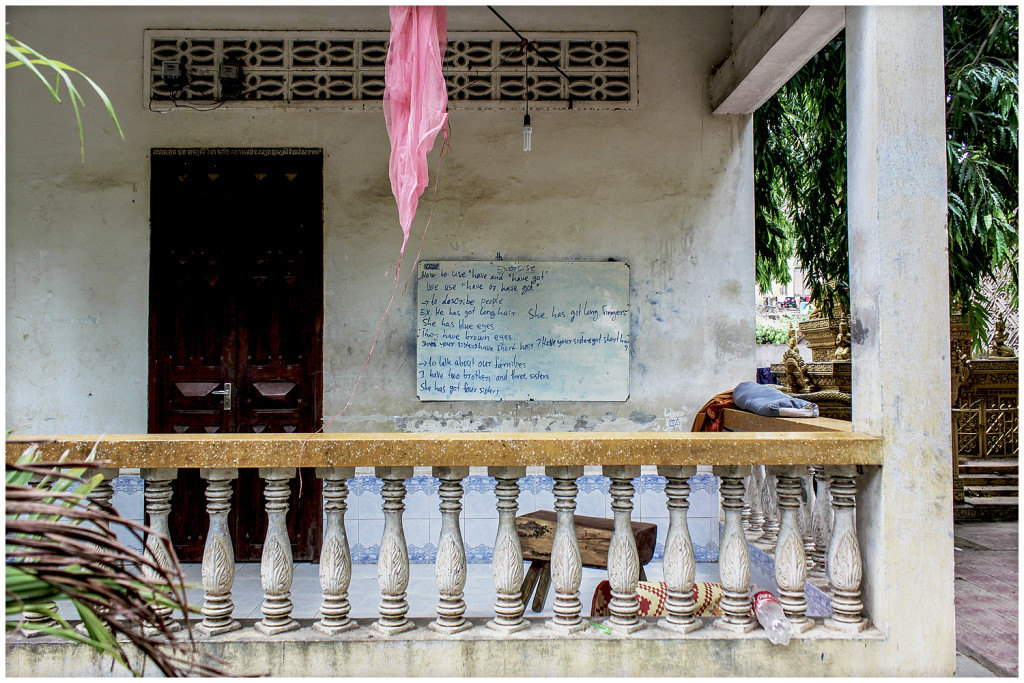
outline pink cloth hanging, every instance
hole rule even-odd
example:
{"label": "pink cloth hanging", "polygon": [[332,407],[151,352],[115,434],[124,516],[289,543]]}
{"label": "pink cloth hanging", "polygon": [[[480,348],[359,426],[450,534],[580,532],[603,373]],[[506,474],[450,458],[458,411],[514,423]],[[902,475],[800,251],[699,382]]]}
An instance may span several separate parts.
{"label": "pink cloth hanging", "polygon": [[433,146],[437,134],[446,124],[447,91],[442,69],[442,61],[447,42],[446,29],[446,8],[425,6],[391,6],[390,11],[391,24],[390,39],[385,66],[384,115],[391,146],[389,170],[392,190],[397,202],[400,224],[403,231],[402,254],[408,240],[418,201],[428,183],[427,155]]}

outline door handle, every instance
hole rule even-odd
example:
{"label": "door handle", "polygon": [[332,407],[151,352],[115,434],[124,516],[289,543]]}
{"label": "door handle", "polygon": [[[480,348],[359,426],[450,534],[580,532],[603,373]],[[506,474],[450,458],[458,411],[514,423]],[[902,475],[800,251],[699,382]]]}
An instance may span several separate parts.
{"label": "door handle", "polygon": [[224,388],[220,390],[215,390],[210,393],[214,395],[223,395],[223,410],[229,411],[232,407],[232,384],[228,382],[224,382]]}

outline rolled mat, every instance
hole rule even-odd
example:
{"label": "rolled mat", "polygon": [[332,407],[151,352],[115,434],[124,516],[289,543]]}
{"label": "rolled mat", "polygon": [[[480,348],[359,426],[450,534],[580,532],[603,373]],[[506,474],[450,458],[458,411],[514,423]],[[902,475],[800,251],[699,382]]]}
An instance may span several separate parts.
{"label": "rolled mat", "polygon": [[[664,616],[668,594],[665,582],[656,582],[640,581],[637,587],[639,607],[639,616],[651,617]],[[719,605],[723,592],[722,584],[711,582],[694,582],[691,595],[696,606],[694,616],[721,616],[721,611]],[[609,604],[611,599],[611,588],[608,580],[603,580],[596,587],[593,596],[591,610],[591,617],[610,616]]]}

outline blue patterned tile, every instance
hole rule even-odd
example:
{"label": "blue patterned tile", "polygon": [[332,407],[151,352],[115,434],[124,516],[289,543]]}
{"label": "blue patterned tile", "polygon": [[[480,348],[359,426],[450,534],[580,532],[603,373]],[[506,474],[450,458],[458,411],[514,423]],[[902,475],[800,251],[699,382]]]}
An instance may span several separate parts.
{"label": "blue patterned tile", "polygon": [[473,489],[467,489],[463,501],[463,517],[469,519],[497,519],[496,498],[494,494],[493,488],[481,490],[481,486]]}
{"label": "blue patterned tile", "polygon": [[576,515],[596,517],[607,517],[609,508],[608,496],[599,489],[593,489],[585,493],[581,490],[577,497],[577,506]]}
{"label": "blue patterned tile", "polygon": [[380,494],[383,485],[383,481],[375,476],[363,475],[358,475],[349,480],[350,495],[359,496],[367,492]]}
{"label": "blue patterned tile", "polygon": [[124,517],[131,520],[142,521],[145,515],[144,506],[144,493],[140,490],[134,493],[119,491],[116,490],[111,500],[113,507]]}
{"label": "blue patterned tile", "polygon": [[116,495],[118,494],[133,495],[142,493],[144,489],[144,482],[140,476],[136,475],[121,475],[112,480],[111,485]]}
{"label": "blue patterned tile", "polygon": [[690,506],[688,514],[692,517],[713,517],[717,513],[712,508],[713,494],[703,485],[699,488],[695,488],[691,487],[691,492],[689,496],[689,502]]}
{"label": "blue patterned tile", "polygon": [[467,563],[476,564],[485,564],[492,562],[494,549],[491,546],[484,544],[477,546],[470,546],[467,544],[466,549]]}
{"label": "blue patterned tile", "polygon": [[484,545],[492,547],[496,536],[497,524],[496,520],[474,519],[467,519],[463,533],[464,541],[467,547],[473,547]]}
{"label": "blue patterned tile", "polygon": [[[667,482],[666,478],[656,474],[644,474],[639,478],[640,482],[637,490],[642,493],[647,492],[663,492]],[[634,484],[636,487],[636,481],[634,478]]]}
{"label": "blue patterned tile", "polygon": [[352,546],[351,551],[352,562],[355,564],[375,564],[378,559],[380,547],[379,542],[365,547],[362,543],[357,543]]}
{"label": "blue patterned tile", "polygon": [[404,519],[421,519],[425,520],[431,518],[431,513],[437,506],[438,499],[428,495],[421,490],[408,494],[405,499],[405,504],[406,508],[403,515]]}
{"label": "blue patterned tile", "polygon": [[407,493],[416,493],[431,497],[436,495],[439,488],[440,482],[437,478],[427,475],[418,475],[406,480]]}
{"label": "blue patterned tile", "polygon": [[436,561],[437,551],[437,546],[429,541],[422,545],[417,545],[409,544],[408,548],[410,563],[415,564],[432,564]]}
{"label": "blue patterned tile", "polygon": [[356,533],[355,540],[364,547],[369,547],[375,544],[379,546],[383,533],[384,523],[382,519],[380,520],[358,520],[356,526]]}
{"label": "blue patterned tile", "polygon": [[634,497],[641,514],[640,518],[644,521],[649,521],[661,517],[667,517],[667,501],[663,487],[659,490],[652,486],[645,486],[640,489],[639,496]]}
{"label": "blue patterned tile", "polygon": [[718,539],[717,535],[712,535],[707,518],[696,518],[690,517],[688,520],[688,528],[692,544],[696,547],[697,545],[705,546],[712,542],[717,543]]}
{"label": "blue patterned tile", "polygon": [[383,499],[379,492],[368,488],[360,493],[352,497],[350,505],[354,513],[355,519],[360,520],[383,520]]}
{"label": "blue patterned tile", "polygon": [[717,477],[708,473],[698,473],[689,479],[691,492],[704,491],[713,495],[718,493],[719,481]]}
{"label": "blue patterned tile", "polygon": [[694,545],[694,556],[696,562],[718,562],[718,551],[719,547],[716,539],[715,541],[711,541],[704,545]]}
{"label": "blue patterned tile", "polygon": [[469,475],[463,481],[463,485],[464,489],[467,494],[483,494],[493,492],[496,483],[496,479],[487,475]]}
{"label": "blue patterned tile", "polygon": [[577,486],[580,494],[589,494],[595,492],[599,492],[607,494],[609,491],[610,480],[602,475],[595,475],[594,474],[581,476],[577,481]]}
{"label": "blue patterned tile", "polygon": [[430,535],[430,527],[429,520],[425,519],[403,519],[403,529],[407,545],[410,549],[414,546],[422,548],[437,540]]}
{"label": "blue patterned tile", "polygon": [[656,541],[656,545],[654,559],[661,559],[663,555],[669,523],[668,517],[656,517],[649,519],[643,521],[657,524]]}
{"label": "blue patterned tile", "polygon": [[551,492],[555,481],[550,477],[543,475],[527,475],[519,480],[520,487],[522,492],[536,495],[544,491]]}

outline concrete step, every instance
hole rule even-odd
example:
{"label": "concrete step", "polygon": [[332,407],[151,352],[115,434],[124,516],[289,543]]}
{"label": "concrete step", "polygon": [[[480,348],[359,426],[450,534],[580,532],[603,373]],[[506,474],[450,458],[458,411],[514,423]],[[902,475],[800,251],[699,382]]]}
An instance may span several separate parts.
{"label": "concrete step", "polygon": [[964,505],[954,505],[954,519],[959,522],[976,521],[1015,521],[1019,519],[1019,510],[1018,497],[977,497],[966,495]]}
{"label": "concrete step", "polygon": [[1009,497],[1016,498],[1018,495],[1018,486],[969,486],[964,485],[965,495],[980,497]]}
{"label": "concrete step", "polygon": [[1015,488],[1019,486],[1019,479],[1017,474],[991,473],[975,473],[965,474],[961,473],[961,480],[965,488],[968,487],[985,487],[994,486],[1013,487]]}
{"label": "concrete step", "polygon": [[1019,470],[1017,458],[1011,459],[975,459],[962,461],[959,465],[959,471],[961,475],[970,474],[983,474],[987,473],[1012,474],[1018,474]]}

